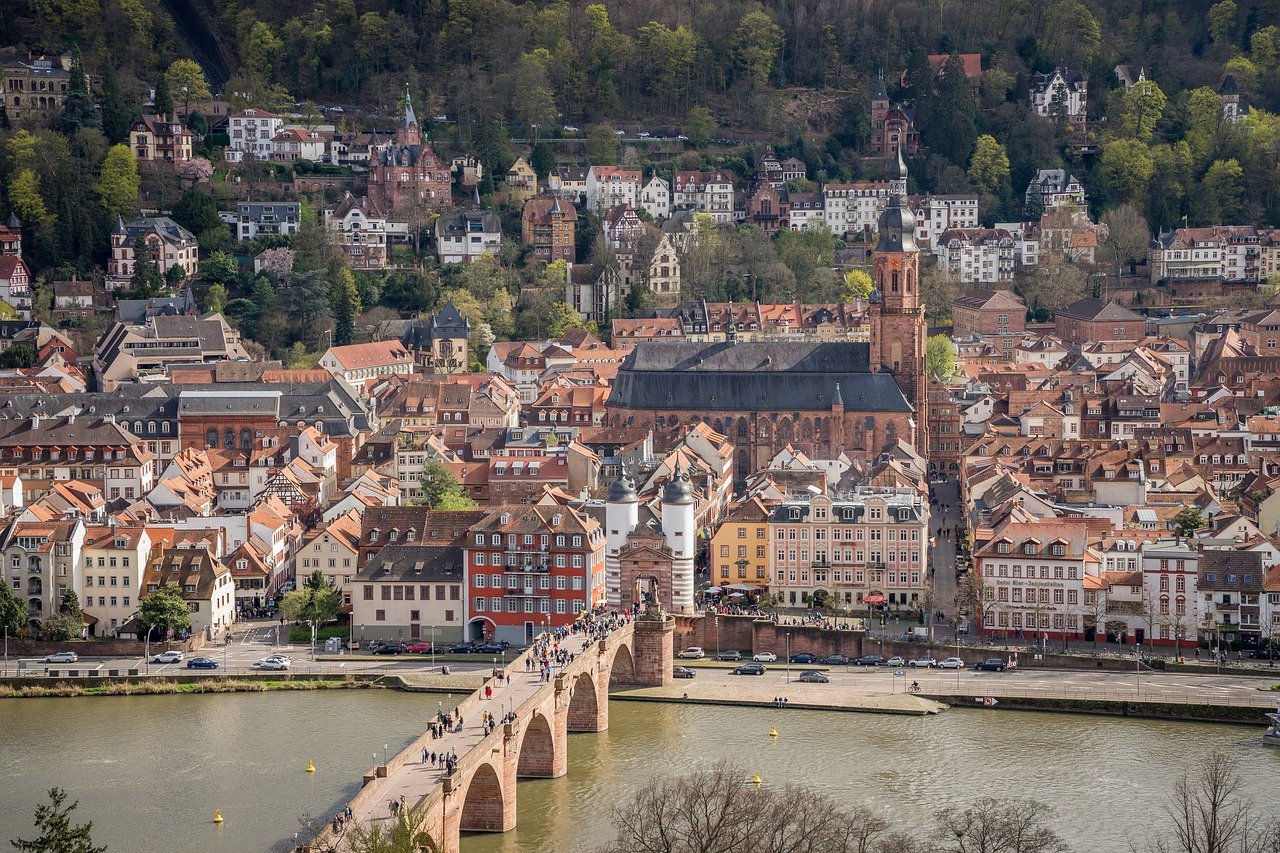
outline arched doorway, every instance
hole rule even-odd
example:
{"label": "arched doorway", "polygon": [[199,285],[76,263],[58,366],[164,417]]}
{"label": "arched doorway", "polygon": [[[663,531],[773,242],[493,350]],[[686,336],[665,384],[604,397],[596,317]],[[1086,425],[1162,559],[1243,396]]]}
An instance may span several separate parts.
{"label": "arched doorway", "polygon": [[600,719],[600,709],[594,681],[591,674],[585,672],[578,675],[574,682],[567,717],[567,727],[569,731],[597,731],[601,730]]}
{"label": "arched doorway", "polygon": [[818,609],[822,609],[827,607],[831,601],[831,596],[828,590],[824,589],[817,589],[812,593],[811,600],[813,608]]}
{"label": "arched doorway", "polygon": [[504,804],[501,783],[491,763],[484,763],[475,770],[467,787],[463,803],[460,827],[462,831],[487,832],[504,832]]}
{"label": "arched doorway", "polygon": [[467,624],[465,636],[465,640],[472,642],[484,642],[493,639],[496,626],[494,622],[486,617],[473,617]]}
{"label": "arched doorway", "polygon": [[555,745],[550,725],[546,717],[536,712],[525,729],[519,753],[517,768],[517,776],[524,777],[550,778],[554,776]]}

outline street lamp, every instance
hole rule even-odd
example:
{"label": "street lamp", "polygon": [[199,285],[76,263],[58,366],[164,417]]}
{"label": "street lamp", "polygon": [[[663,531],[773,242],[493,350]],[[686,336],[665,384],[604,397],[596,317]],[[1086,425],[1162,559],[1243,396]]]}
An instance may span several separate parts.
{"label": "street lamp", "polygon": [[790,639],[791,635],[789,631],[786,634],[786,682],[789,683],[790,649]]}

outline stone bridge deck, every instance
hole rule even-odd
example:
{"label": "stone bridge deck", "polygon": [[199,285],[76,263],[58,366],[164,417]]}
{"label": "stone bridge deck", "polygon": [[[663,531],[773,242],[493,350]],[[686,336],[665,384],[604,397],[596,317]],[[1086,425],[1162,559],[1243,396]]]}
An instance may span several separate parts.
{"label": "stone bridge deck", "polygon": [[[432,740],[429,730],[386,764],[367,771],[362,789],[349,804],[353,822],[366,826],[392,823],[391,803],[403,803],[444,853],[458,853],[462,831],[506,832],[516,825],[516,780],[521,777],[552,778],[567,773],[567,732],[604,731],[608,726],[608,691],[611,683],[658,687],[671,682],[674,619],[668,616],[632,621],[596,641],[580,633],[571,635],[559,645],[576,656],[545,683],[536,672],[525,672],[527,652],[505,667],[511,683],[500,686],[494,678],[485,679],[493,694],[486,700],[483,686],[456,706],[464,724],[462,729]],[[327,829],[309,845],[311,851],[346,851],[344,835]],[[447,777],[441,767],[422,762],[423,749],[438,753],[456,751],[458,758],[454,772]],[[500,721],[510,711],[516,719],[485,735],[481,717],[486,710]]]}

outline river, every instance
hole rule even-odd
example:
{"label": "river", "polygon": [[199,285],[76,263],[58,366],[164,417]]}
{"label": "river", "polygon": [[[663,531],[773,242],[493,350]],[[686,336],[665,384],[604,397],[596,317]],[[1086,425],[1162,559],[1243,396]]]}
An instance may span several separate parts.
{"label": "river", "polygon": [[[1240,758],[1242,772],[1259,796],[1274,796],[1280,751],[1260,746],[1261,728],[982,710],[954,710],[929,718],[764,709],[613,702],[607,733],[570,735],[568,777],[518,783],[518,830],[505,835],[475,835],[464,838],[463,853],[521,853],[588,849],[609,835],[608,809],[654,778],[726,757],[773,784],[801,781],[849,803],[865,803],[881,811],[899,829],[924,834],[934,810],[983,795],[1036,797],[1057,806],[1059,827],[1075,851],[1145,848],[1145,833],[1177,777],[1215,745]],[[77,817],[94,821],[94,839],[116,853],[172,850],[243,851],[288,849],[301,814],[330,815],[359,785],[359,775],[387,745],[392,754],[418,734],[423,720],[445,697],[377,691],[318,691],[210,695],[11,700],[0,702],[8,741],[0,757],[0,841],[30,836],[30,815],[49,787],[59,784],[80,804]],[[216,807],[227,821],[219,827],[210,822]],[[316,761],[317,773],[306,774],[307,760]]]}

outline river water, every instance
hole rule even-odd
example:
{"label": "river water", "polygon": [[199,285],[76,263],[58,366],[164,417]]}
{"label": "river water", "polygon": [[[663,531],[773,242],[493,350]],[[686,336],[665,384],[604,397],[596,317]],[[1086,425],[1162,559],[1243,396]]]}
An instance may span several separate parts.
{"label": "river water", "polygon": [[[475,835],[464,838],[464,853],[530,853],[589,849],[609,836],[609,809],[644,784],[725,757],[771,784],[804,782],[849,803],[864,803],[881,811],[896,827],[922,836],[931,828],[931,812],[984,795],[1037,797],[1058,807],[1058,826],[1074,850],[1126,850],[1144,843],[1175,780],[1213,746],[1235,755],[1259,799],[1274,798],[1280,771],[1280,751],[1260,746],[1261,728],[981,710],[954,710],[929,718],[614,701],[607,733],[570,735],[568,777],[518,783],[518,830],[505,835]],[[262,851],[288,849],[302,814],[331,815],[358,787],[360,776],[386,744],[393,754],[419,733],[423,721],[446,697],[378,691],[323,691],[220,695],[4,700],[0,705],[6,739],[0,758],[0,841],[30,836],[30,813],[50,786],[63,786],[80,805],[76,816],[94,821],[94,840],[121,851]],[[214,808],[221,808],[225,824],[211,824]],[[316,761],[317,773],[305,773],[308,759]]]}

